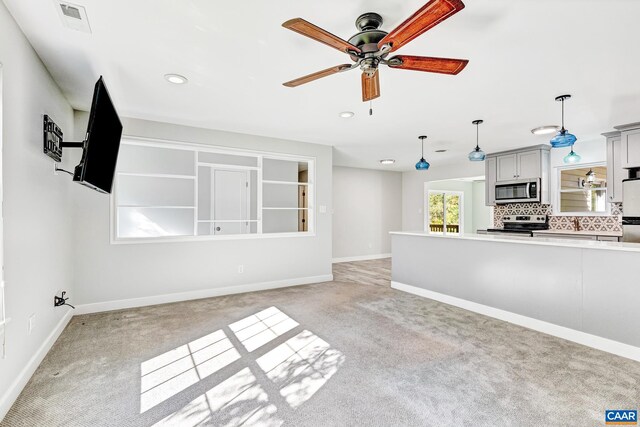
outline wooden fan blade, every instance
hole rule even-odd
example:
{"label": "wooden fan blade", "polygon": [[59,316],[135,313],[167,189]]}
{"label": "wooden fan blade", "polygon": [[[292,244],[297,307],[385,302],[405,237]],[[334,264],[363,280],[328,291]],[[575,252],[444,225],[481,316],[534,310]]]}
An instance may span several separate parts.
{"label": "wooden fan blade", "polygon": [[404,56],[400,55],[389,59],[387,64],[392,68],[438,73],[444,74],[455,75],[462,71],[470,61],[466,60],[445,58],[439,58],[416,56]]}
{"label": "wooden fan blade", "polygon": [[352,51],[358,53],[362,52],[359,48],[315,25],[301,18],[296,18],[285,22],[282,26],[293,31],[329,46],[346,53]]}
{"label": "wooden fan blade", "polygon": [[363,102],[369,101],[379,97],[380,95],[380,91],[379,72],[378,71],[371,77],[367,76],[367,74],[363,72],[361,77],[362,83],[362,94]]}
{"label": "wooden fan blade", "polygon": [[282,85],[289,87],[296,87],[324,77],[326,77],[352,68],[352,66],[348,64],[345,64],[336,66],[317,72],[308,75],[285,83]]}
{"label": "wooden fan blade", "polygon": [[415,13],[400,25],[384,37],[378,44],[379,48],[387,44],[391,44],[391,51],[396,50],[453,15],[466,7],[461,0],[431,0]]}

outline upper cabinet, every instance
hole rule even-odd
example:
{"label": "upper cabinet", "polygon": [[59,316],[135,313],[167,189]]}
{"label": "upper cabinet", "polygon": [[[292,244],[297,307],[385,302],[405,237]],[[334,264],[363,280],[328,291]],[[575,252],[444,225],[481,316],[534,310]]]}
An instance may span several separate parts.
{"label": "upper cabinet", "polygon": [[542,178],[542,174],[543,150],[537,148],[511,153],[495,155],[497,168],[497,181],[509,181],[523,179],[529,179]]}
{"label": "upper cabinet", "polygon": [[488,154],[485,162],[486,196],[486,204],[489,206],[495,205],[495,184],[501,182],[518,180],[537,179],[541,179],[541,191],[543,203],[548,203],[549,199],[549,177],[550,147],[547,145],[538,145],[517,150]]}
{"label": "upper cabinet", "polygon": [[625,125],[615,126],[613,127],[619,132],[611,132],[604,134],[608,139],[611,135],[618,134],[620,139],[620,146],[621,164],[622,168],[631,169],[640,168],[640,122]]}
{"label": "upper cabinet", "polygon": [[628,171],[623,168],[623,154],[621,132],[617,131],[603,134],[606,138],[607,148],[607,197],[609,202],[622,202],[622,180],[628,177]]}

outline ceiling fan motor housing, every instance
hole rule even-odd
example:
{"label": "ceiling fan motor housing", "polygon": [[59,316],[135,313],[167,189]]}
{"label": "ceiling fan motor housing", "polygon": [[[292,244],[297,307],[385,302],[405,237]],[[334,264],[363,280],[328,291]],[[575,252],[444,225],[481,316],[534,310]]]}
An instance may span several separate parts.
{"label": "ceiling fan motor housing", "polygon": [[[379,29],[383,22],[383,18],[378,13],[369,12],[359,16],[356,21],[356,26],[360,31],[349,39],[348,42],[359,48],[364,55],[376,53],[379,49],[378,44],[388,33]],[[357,61],[360,59],[355,55],[350,55],[353,61]]]}

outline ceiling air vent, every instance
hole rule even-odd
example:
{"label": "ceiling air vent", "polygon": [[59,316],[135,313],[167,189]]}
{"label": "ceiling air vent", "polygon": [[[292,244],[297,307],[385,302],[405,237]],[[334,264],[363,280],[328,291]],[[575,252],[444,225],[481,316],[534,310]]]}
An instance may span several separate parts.
{"label": "ceiling air vent", "polygon": [[56,7],[59,15],[63,23],[67,28],[78,31],[89,33],[91,33],[91,29],[89,23],[85,8],[82,6],[71,3],[55,0]]}

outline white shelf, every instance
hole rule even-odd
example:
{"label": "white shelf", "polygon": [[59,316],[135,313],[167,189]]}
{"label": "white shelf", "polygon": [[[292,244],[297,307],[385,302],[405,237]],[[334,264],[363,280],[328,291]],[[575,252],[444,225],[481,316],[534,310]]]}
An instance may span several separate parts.
{"label": "white shelf", "polygon": [[195,206],[168,206],[146,205],[118,205],[117,208],[129,208],[150,209],[195,209]]}
{"label": "white shelf", "polygon": [[201,223],[250,223],[256,223],[260,220],[199,220],[196,222]]}
{"label": "white shelf", "polygon": [[305,182],[298,182],[282,181],[262,180],[263,184],[268,184],[287,185],[294,185],[298,186],[302,185],[306,186],[310,184],[311,183]]}
{"label": "white shelf", "polygon": [[312,208],[307,208],[289,207],[264,207],[261,209],[266,210],[309,210]]}
{"label": "white shelf", "polygon": [[202,161],[198,161],[196,166],[209,167],[218,169],[237,170],[253,170],[257,171],[260,168],[252,166],[232,165],[206,162]]}
{"label": "white shelf", "polygon": [[121,172],[117,172],[117,176],[125,176],[142,177],[163,178],[184,179],[195,180],[196,178],[195,176],[189,175],[165,174],[151,173],[139,173]]}

